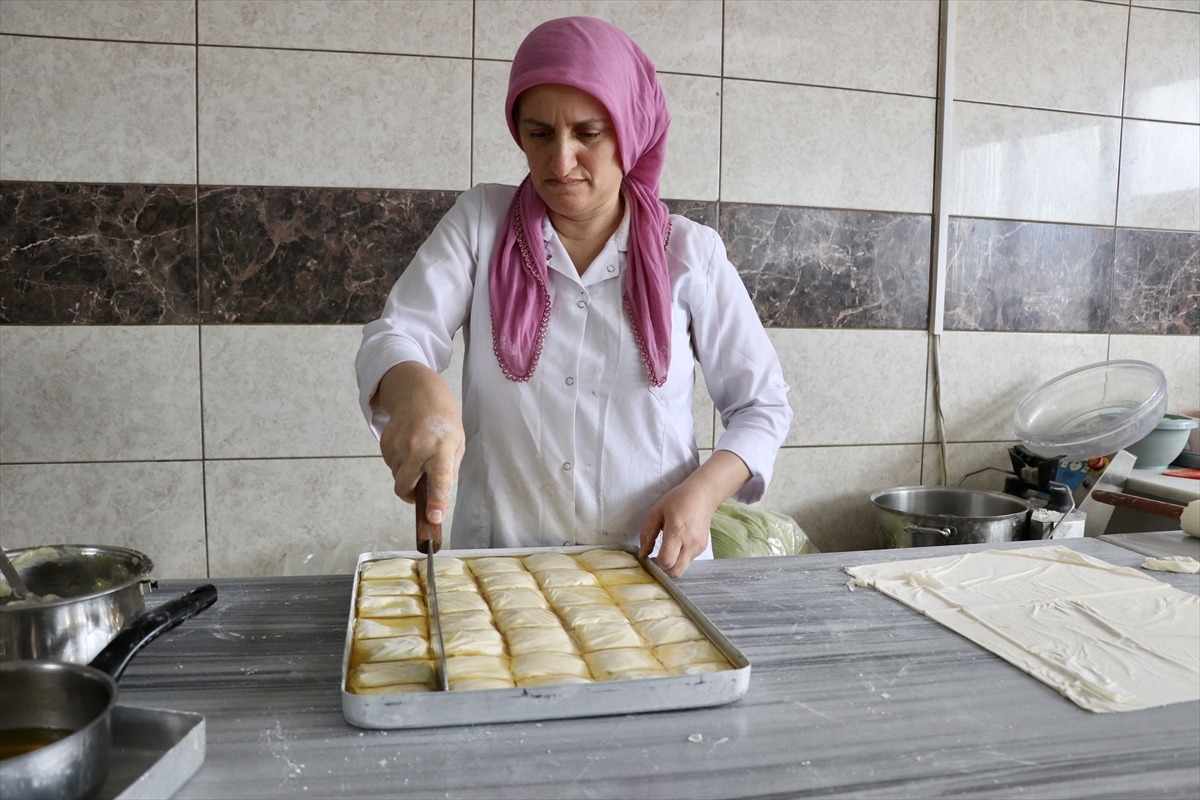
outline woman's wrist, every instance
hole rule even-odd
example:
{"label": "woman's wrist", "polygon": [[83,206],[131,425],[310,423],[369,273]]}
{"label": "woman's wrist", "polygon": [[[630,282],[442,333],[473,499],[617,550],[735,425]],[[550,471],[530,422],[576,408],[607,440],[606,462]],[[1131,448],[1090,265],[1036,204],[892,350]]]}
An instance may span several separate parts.
{"label": "woman's wrist", "polygon": [[710,514],[737,491],[752,477],[752,473],[739,456],[730,451],[719,450],[713,452],[709,459],[690,475],[687,481],[705,503]]}

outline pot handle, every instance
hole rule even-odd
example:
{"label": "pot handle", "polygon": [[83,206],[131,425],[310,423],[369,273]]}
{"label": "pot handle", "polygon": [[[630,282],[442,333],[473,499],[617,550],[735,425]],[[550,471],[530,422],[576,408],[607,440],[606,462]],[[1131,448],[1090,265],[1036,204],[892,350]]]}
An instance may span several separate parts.
{"label": "pot handle", "polygon": [[134,655],[150,642],[206,609],[216,602],[218,595],[216,586],[207,584],[138,617],[127,626],[90,662],[90,666],[105,672],[118,681]]}
{"label": "pot handle", "polygon": [[955,532],[953,528],[949,527],[930,527],[915,525],[907,525],[904,530],[910,535],[917,533],[939,536],[946,539],[954,538]]}

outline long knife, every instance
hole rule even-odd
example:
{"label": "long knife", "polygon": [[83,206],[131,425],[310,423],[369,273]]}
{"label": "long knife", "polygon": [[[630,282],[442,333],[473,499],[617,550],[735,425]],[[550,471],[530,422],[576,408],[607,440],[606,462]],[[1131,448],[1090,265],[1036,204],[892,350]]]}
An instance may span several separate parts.
{"label": "long knife", "polygon": [[429,495],[429,480],[427,474],[423,474],[416,485],[416,546],[418,551],[427,555],[426,574],[428,616],[430,631],[430,642],[435,656],[435,681],[439,690],[449,691],[448,677],[443,638],[438,607],[433,555],[440,549],[442,536],[441,525],[429,523],[427,519],[427,506]]}

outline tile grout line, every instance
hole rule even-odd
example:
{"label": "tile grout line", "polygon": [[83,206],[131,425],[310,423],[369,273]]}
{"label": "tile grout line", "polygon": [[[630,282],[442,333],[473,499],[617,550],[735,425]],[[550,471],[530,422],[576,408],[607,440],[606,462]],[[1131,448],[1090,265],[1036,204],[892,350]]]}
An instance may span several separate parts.
{"label": "tile grout line", "polygon": [[211,577],[211,564],[208,525],[206,451],[204,414],[203,363],[203,327],[202,323],[203,269],[200,254],[200,243],[201,239],[199,197],[200,144],[199,131],[200,113],[199,90],[199,0],[195,0],[194,9],[195,42],[194,47],[195,81],[195,141],[196,145],[194,206],[195,218],[195,247],[197,290],[196,306],[197,320],[197,355],[198,395],[200,419],[202,518],[204,534],[206,577]]}
{"label": "tile grout line", "polygon": [[1112,341],[1115,312],[1115,283],[1117,263],[1117,238],[1120,202],[1120,190],[1123,148],[1125,101],[1128,77],[1129,44],[1132,14],[1132,3],[1128,8],[1121,91],[1121,120],[1118,134],[1117,171],[1114,201],[1113,224],[1113,247],[1110,261],[1108,317],[1108,334],[1106,344],[1106,360],[1112,360]]}

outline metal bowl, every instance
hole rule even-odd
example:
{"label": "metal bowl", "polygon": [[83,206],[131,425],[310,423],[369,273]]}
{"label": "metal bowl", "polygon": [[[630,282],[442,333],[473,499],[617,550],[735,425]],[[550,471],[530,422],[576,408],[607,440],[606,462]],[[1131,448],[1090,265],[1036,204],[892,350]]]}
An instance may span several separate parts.
{"label": "metal bowl", "polygon": [[1029,506],[1022,500],[1002,493],[936,486],[912,486],[882,490],[870,495],[876,510],[876,531],[885,547],[907,547],[1005,542],[1024,539],[1028,536]]}
{"label": "metal bowl", "polygon": [[19,601],[9,596],[0,599],[0,661],[23,659],[42,659],[86,664],[106,646],[128,621],[144,612],[144,595],[155,587],[147,577],[153,569],[153,562],[143,553],[119,547],[84,545],[53,545],[45,547],[10,550],[9,555],[25,583],[41,599]]}

